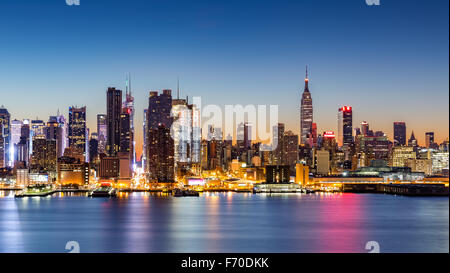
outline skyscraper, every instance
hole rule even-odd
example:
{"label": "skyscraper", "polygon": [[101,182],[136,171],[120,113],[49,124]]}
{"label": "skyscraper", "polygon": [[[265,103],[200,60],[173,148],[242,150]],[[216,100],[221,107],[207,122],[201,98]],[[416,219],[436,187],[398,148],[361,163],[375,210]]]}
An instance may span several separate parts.
{"label": "skyscraper", "polygon": [[0,168],[1,168],[5,167],[6,163],[5,165],[5,139],[4,134],[3,125],[0,121]]}
{"label": "skyscraper", "polygon": [[143,114],[143,142],[141,160],[141,166],[146,172],[148,167],[147,162],[147,140],[148,142],[147,133],[147,109],[144,109]]}
{"label": "skyscraper", "polygon": [[10,150],[11,160],[13,164],[17,159],[17,145],[20,141],[22,124],[22,121],[16,119],[12,121],[11,122],[11,135]]}
{"label": "skyscraper", "polygon": [[116,156],[120,149],[120,121],[122,110],[122,91],[111,87],[107,91],[107,114],[106,118],[107,128],[107,140],[106,151],[107,155],[112,156]]}
{"label": "skyscraper", "polygon": [[283,160],[282,164],[285,165],[289,165],[290,167],[291,174],[295,173],[295,166],[298,160],[299,153],[298,150],[299,145],[298,141],[299,141],[298,135],[294,135],[292,131],[288,131],[284,134],[283,139],[283,152],[284,154],[282,158]]}
{"label": "skyscraper", "polygon": [[86,115],[86,106],[80,108],[72,106],[69,109],[69,126],[68,131],[69,147],[76,149],[78,152],[82,152],[86,158],[87,155],[87,151],[86,147],[87,143],[87,138]]}
{"label": "skyscraper", "polygon": [[89,142],[89,156],[90,162],[94,162],[97,158],[98,154],[98,134],[96,133],[92,133]]}
{"label": "skyscraper", "polygon": [[0,143],[0,157],[0,168],[3,167],[8,166],[12,166],[12,159],[10,153],[11,132],[10,131],[10,114],[7,109],[2,106],[0,108],[0,125],[1,123],[0,130],[1,130],[0,135]]}
{"label": "skyscraper", "polygon": [[132,163],[133,167],[136,161],[135,142],[134,138],[135,134],[134,127],[134,115],[135,111],[134,104],[134,97],[132,96],[131,87],[131,78],[129,74],[128,75],[126,82],[126,93],[125,100],[123,104],[123,108],[127,108],[127,112],[129,116],[129,123],[130,121],[129,130],[131,147],[130,148],[131,157],[130,159]]}
{"label": "skyscraper", "polygon": [[97,117],[97,131],[98,139],[97,137],[98,143],[98,153],[106,153],[107,137],[107,128],[106,115],[104,114],[98,114]]}
{"label": "skyscraper", "polygon": [[284,140],[285,124],[283,123],[278,123],[277,126],[273,126],[273,130],[272,157],[271,164],[274,165],[282,165],[285,160],[283,160],[284,156],[283,150],[284,144]]}
{"label": "skyscraper", "polygon": [[303,92],[301,101],[300,120],[300,138],[301,144],[306,144],[308,140],[308,136],[311,132],[312,128],[313,116],[313,108],[311,94],[309,90],[308,83],[309,82],[307,69],[306,67],[306,72],[304,92]]}
{"label": "skyscraper", "polygon": [[338,143],[339,147],[341,147],[345,145],[349,145],[352,143],[353,139],[352,132],[353,134],[352,121],[352,107],[348,106],[344,106],[338,109]]}
{"label": "skyscraper", "polygon": [[406,144],[406,126],[405,122],[394,122],[394,145],[397,146],[405,146]]}
{"label": "skyscraper", "polygon": [[425,134],[425,138],[426,148],[430,148],[430,147],[434,142],[434,132],[426,132]]}
{"label": "skyscraper", "polygon": [[413,131],[412,131],[411,135],[408,141],[408,146],[412,146],[414,147],[418,146],[418,144]]}
{"label": "skyscraper", "polygon": [[127,108],[122,108],[122,112],[120,116],[120,144],[119,151],[123,153],[127,153],[129,155],[128,157],[131,161],[133,154],[133,140],[131,124],[130,120],[131,118],[131,109]]}

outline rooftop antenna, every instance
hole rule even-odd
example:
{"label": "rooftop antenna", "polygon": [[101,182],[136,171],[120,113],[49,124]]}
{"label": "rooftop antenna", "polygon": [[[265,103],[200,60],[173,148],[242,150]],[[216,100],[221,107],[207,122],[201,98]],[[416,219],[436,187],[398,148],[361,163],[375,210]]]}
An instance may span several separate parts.
{"label": "rooftop antenna", "polygon": [[179,77],[177,77],[177,99],[179,99],[180,92]]}
{"label": "rooftop antenna", "polygon": [[131,76],[129,71],[128,73],[128,82],[129,96],[131,96]]}

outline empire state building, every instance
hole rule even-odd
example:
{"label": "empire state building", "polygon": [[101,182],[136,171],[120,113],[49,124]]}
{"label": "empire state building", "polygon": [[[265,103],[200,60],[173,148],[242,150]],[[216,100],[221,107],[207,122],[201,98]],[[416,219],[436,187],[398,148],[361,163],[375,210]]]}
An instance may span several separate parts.
{"label": "empire state building", "polygon": [[306,72],[304,92],[303,92],[301,101],[300,120],[300,128],[301,144],[306,144],[307,142],[308,136],[311,132],[312,128],[313,116],[313,110],[311,94],[309,90],[308,83],[308,71],[306,67]]}

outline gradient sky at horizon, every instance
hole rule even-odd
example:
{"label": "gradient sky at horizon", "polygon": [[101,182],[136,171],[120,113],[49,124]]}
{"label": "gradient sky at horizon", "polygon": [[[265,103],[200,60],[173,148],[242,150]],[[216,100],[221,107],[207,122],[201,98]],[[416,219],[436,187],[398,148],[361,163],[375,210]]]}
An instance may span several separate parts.
{"label": "gradient sky at horizon", "polygon": [[178,75],[180,79],[182,96],[202,96],[202,105],[211,104],[279,104],[279,121],[286,123],[286,128],[299,134],[299,105],[306,65],[308,65],[314,110],[314,120],[318,125],[318,132],[337,129],[337,109],[343,105],[353,106],[355,128],[365,119],[373,130],[384,130],[392,140],[393,121],[406,121],[408,138],[413,129],[420,144],[424,144],[425,131],[435,131],[438,143],[449,137],[449,0],[381,0],[381,6],[367,6],[364,0],[242,1],[106,0],[81,0],[81,6],[67,6],[64,0],[33,1],[29,0],[1,0],[0,8],[0,105],[4,105],[12,115],[12,119],[35,118],[46,120],[59,109],[67,116],[69,105],[87,105],[88,125],[92,132],[96,131],[96,114],[106,112],[106,88],[111,85],[124,90],[126,73],[131,72],[133,93],[135,98],[138,150],[142,142],[142,112],[148,103],[148,90],[176,89]]}

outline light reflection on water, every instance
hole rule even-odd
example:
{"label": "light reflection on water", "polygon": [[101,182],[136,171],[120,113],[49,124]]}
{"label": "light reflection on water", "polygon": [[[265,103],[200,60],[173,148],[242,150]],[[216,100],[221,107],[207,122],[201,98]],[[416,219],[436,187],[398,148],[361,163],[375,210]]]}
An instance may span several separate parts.
{"label": "light reflection on water", "polygon": [[365,252],[366,241],[378,241],[382,252],[449,252],[449,197],[406,197],[376,194],[275,194],[225,193],[202,193],[200,197],[190,197],[174,198],[167,194],[133,193],[120,193],[118,198],[88,198],[86,194],[60,193],[45,198],[14,198],[12,192],[1,192],[0,197],[0,252],[65,252],[66,241],[79,241],[81,252]]}

